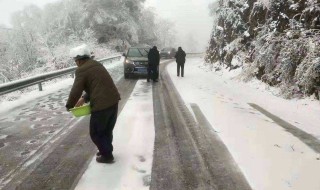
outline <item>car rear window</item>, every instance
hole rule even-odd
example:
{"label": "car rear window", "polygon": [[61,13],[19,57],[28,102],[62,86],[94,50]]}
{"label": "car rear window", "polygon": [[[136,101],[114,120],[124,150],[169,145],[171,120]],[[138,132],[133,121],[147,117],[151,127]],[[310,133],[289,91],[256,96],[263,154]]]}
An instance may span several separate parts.
{"label": "car rear window", "polygon": [[128,51],[128,57],[147,57],[149,50],[150,49],[144,48],[130,48]]}

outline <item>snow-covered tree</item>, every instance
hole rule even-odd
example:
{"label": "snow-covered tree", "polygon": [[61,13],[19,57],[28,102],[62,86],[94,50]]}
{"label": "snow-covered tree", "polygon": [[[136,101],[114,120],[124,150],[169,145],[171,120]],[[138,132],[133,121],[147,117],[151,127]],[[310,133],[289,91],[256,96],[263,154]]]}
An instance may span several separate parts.
{"label": "snow-covered tree", "polygon": [[[139,44],[160,45],[163,43],[158,39],[159,30],[163,28],[160,24],[153,11],[145,8],[144,4],[145,0],[65,0],[48,4],[42,9],[36,6],[30,6],[22,10],[15,13],[12,17],[12,23],[13,27],[9,37],[10,43],[6,44],[7,50],[3,58],[2,62],[10,62],[12,69],[3,64],[0,64],[0,70],[8,70],[15,71],[10,74],[12,79],[20,78],[35,71],[33,69],[41,67],[43,71],[47,71],[67,67],[73,63],[68,56],[68,52],[70,48],[81,43],[86,43],[97,50],[96,56],[107,56],[101,53],[108,53],[103,49],[113,49],[119,51],[123,51],[124,47]],[[173,37],[170,29],[168,36],[169,40],[174,42]]]}
{"label": "snow-covered tree", "polygon": [[158,19],[156,25],[157,27],[155,33],[156,31],[156,35],[158,38],[158,45],[162,47],[175,47],[176,32],[174,28],[175,24],[173,22],[166,20],[162,19]]}

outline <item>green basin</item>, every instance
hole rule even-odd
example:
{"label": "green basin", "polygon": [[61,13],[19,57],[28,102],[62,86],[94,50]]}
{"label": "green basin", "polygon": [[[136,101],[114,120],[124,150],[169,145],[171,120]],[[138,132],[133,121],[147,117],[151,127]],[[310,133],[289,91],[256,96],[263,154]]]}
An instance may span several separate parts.
{"label": "green basin", "polygon": [[91,114],[91,110],[90,105],[83,105],[85,106],[76,107],[69,110],[73,113],[73,115],[76,117],[80,117],[82,116],[89,115]]}

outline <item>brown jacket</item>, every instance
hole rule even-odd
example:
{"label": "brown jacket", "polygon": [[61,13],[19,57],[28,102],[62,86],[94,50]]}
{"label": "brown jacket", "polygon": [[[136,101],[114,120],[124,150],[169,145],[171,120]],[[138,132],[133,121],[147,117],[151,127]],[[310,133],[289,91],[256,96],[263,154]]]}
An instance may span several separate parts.
{"label": "brown jacket", "polygon": [[90,101],[91,108],[92,112],[99,111],[107,108],[116,104],[120,99],[120,95],[111,77],[108,72],[100,62],[90,59],[79,67],[77,69],[75,73],[75,79],[66,105],[67,109],[73,108],[81,96],[83,91],[87,92],[86,93],[86,97],[85,99]]}

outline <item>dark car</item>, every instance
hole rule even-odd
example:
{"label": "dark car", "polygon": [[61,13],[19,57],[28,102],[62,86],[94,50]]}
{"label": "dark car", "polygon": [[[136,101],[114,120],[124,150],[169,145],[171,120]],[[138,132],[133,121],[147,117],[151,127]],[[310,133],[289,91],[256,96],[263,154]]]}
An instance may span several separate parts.
{"label": "dark car", "polygon": [[133,75],[142,76],[147,76],[148,72],[147,73],[148,61],[148,53],[150,49],[150,47],[130,47],[124,55],[125,56],[124,65],[124,76],[125,78],[129,78],[129,76],[135,76]]}
{"label": "dark car", "polygon": [[160,57],[163,58],[167,58],[171,59],[174,58],[176,51],[176,49],[174,48],[163,48],[160,52]]}

